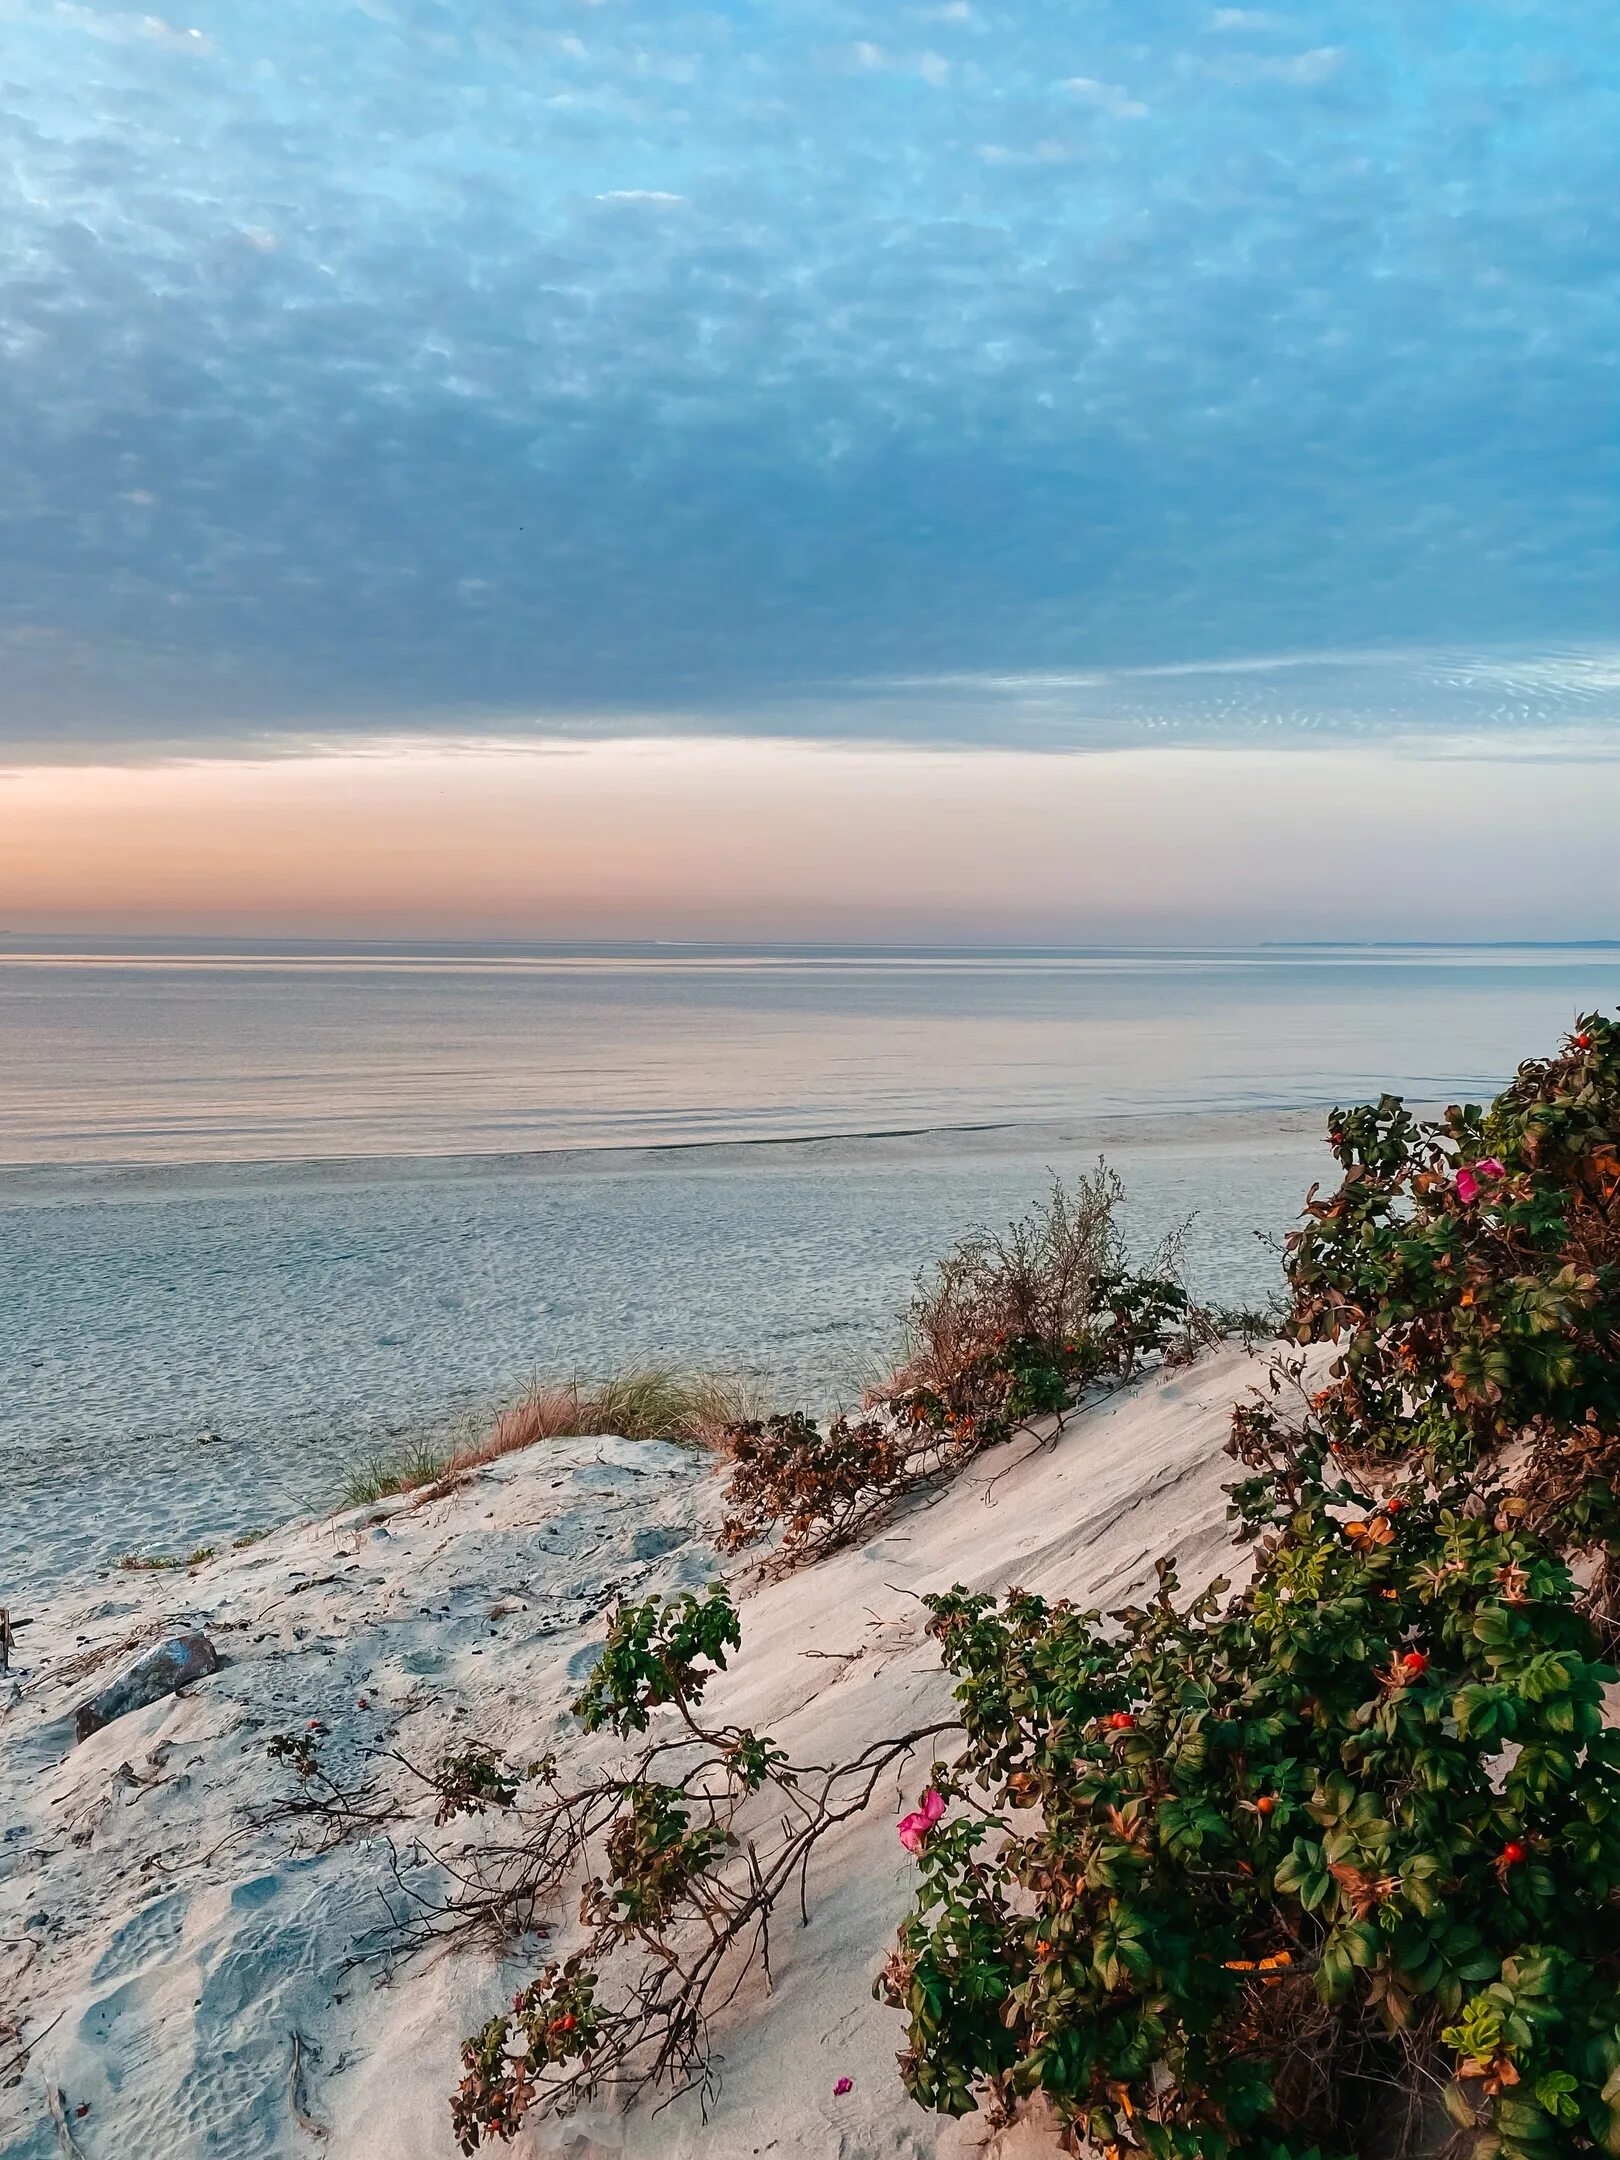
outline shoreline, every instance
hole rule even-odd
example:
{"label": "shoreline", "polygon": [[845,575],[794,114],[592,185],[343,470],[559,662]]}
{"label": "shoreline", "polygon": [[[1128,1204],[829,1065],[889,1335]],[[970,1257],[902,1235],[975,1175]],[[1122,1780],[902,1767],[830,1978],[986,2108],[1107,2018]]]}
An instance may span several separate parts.
{"label": "shoreline", "polygon": [[637,1365],[731,1372],[759,1382],[775,1404],[825,1411],[856,1398],[866,1361],[889,1353],[917,1271],[977,1224],[1003,1222],[1040,1200],[1052,1171],[1067,1176],[1104,1154],[1126,1178],[1126,1230],[1148,1247],[1179,1221],[1195,1217],[1187,1258],[1195,1288],[1224,1303],[1264,1301],[1276,1263],[1254,1235],[1284,1228],[1324,1151],[1318,1113],[1300,1110],[1117,1118],[765,1143],[312,1165],[284,1177],[281,1168],[70,1175],[5,1211],[0,1277],[21,1353],[0,1371],[0,1449],[16,1503],[0,1542],[0,1575],[18,1592],[96,1576],[125,1554],[184,1554],[330,1503],[357,1466],[484,1425],[536,1378],[596,1377]]}
{"label": "shoreline", "polygon": [[237,1193],[310,1191],[481,1180],[620,1177],[669,1171],[730,1173],[771,1170],[901,1167],[943,1156],[1017,1157],[1047,1146],[1138,1149],[1202,1143],[1242,1145],[1272,1139],[1320,1137],[1332,1098],[1318,1102],[1220,1108],[1170,1108],[1101,1113],[1068,1120],[994,1121],[782,1134],[555,1146],[508,1150],[287,1157],[198,1158],[176,1161],[0,1162],[0,1208],[185,1198]]}

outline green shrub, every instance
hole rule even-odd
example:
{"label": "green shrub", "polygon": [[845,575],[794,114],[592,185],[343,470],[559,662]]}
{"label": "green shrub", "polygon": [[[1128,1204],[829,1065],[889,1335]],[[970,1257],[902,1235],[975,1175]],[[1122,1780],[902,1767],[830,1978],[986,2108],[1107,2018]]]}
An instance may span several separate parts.
{"label": "green shrub", "polygon": [[[714,2093],[708,2025],[755,1962],[769,1975],[772,1925],[784,1908],[807,1920],[808,1869],[821,1838],[867,1806],[908,1757],[954,1727],[948,1718],[867,1744],[849,1762],[794,1766],[768,1738],[740,1725],[705,1722],[701,1704],[709,1681],[740,1643],[739,1621],[724,1586],[617,1607],[601,1655],[573,1709],[582,1726],[633,1745],[630,1756],[584,1784],[564,1785],[553,1757],[519,1771],[478,1745],[446,1757],[434,1779],[441,1822],[457,1814],[509,1811],[500,1838],[456,1857],[456,1896],[422,1923],[419,1941],[488,1932],[515,1936],[547,1931],[566,1902],[576,1903],[584,1940],[547,1966],[462,2047],[462,2080],[452,2101],[452,2130],[463,2153],[492,2138],[511,2138],[530,2114],[562,2115],[606,2090],[624,2103],[651,2086]],[[736,1825],[740,1809],[758,1800],[747,1834]]]}
{"label": "green shrub", "polygon": [[1438,1123],[1416,1120],[1395,1097],[1333,1117],[1329,1138],[1344,1174],[1332,1196],[1307,1200],[1308,1223],[1288,1240],[1289,1335],[1300,1344],[1332,1340],[1340,1353],[1312,1408],[1324,1432],[1343,1449],[1397,1462],[1413,1457],[1445,1474],[1523,1440],[1530,1449],[1521,1484],[1553,1539],[1570,1549],[1602,1547],[1620,1536],[1620,1025],[1594,1014],[1581,1019],[1559,1057],[1528,1062],[1488,1109],[1453,1106]]}
{"label": "green shrub", "polygon": [[[922,1891],[882,1985],[912,2020],[905,2082],[926,2106],[1011,2112],[1035,2091],[1104,2149],[1201,2159],[1434,2148],[1423,2096],[1436,2091],[1476,2160],[1620,2150],[1620,1738],[1602,1722],[1607,1667],[1590,1617],[1613,1609],[1620,1509],[1620,1027],[1590,1016],[1554,1060],[1528,1062],[1496,1102],[1419,1121],[1395,1098],[1332,1117],[1330,1138],[1343,1175],[1286,1245],[1292,1340],[1339,1346],[1323,1388],[1285,1412],[1305,1360],[1273,1366],[1271,1396],[1236,1412],[1232,1451],[1254,1474],[1232,1490],[1240,1540],[1260,1543],[1253,1581],[1226,1604],[1224,1584],[1179,1610],[1168,1563],[1154,1604],[1102,1620],[1012,1592],[1003,1607],[958,1592],[931,1602],[970,1742],[960,1762],[936,1773],[938,1821],[922,1833]],[[1596,1580],[1578,1583],[1565,1560],[1597,1550]]]}
{"label": "green shrub", "polygon": [[984,2104],[1004,2116],[1037,2091],[1098,2146],[1199,2160],[1359,2151],[1375,2124],[1388,2135],[1391,2085],[1416,2097],[1438,2080],[1454,2120],[1479,2132],[1472,2151],[1518,2160],[1620,2148],[1620,1738],[1602,1727],[1603,1666],[1565,1564],[1513,1516],[1479,1514],[1468,1489],[1395,1497],[1377,1511],[1317,1453],[1286,1491],[1261,1478],[1247,1490],[1244,1528],[1265,1540],[1252,1585],[1223,1605],[1224,1585],[1178,1609],[1168,1565],[1153,1604],[1102,1619],[1013,1591],[1003,1605],[958,1591],[928,1601],[969,1742],[934,1784],[957,1809],[923,1838],[920,1895],[879,1988],[910,2017],[903,2081],[922,2105],[955,2114]]}
{"label": "green shrub", "polygon": [[724,1584],[714,1583],[701,1599],[690,1591],[667,1601],[655,1595],[636,1605],[618,1605],[610,1620],[605,1646],[573,1710],[587,1732],[607,1727],[623,1739],[646,1730],[652,1711],[675,1703],[688,1716],[700,1701],[712,1671],[726,1669],[727,1651],[740,1645],[740,1626]]}

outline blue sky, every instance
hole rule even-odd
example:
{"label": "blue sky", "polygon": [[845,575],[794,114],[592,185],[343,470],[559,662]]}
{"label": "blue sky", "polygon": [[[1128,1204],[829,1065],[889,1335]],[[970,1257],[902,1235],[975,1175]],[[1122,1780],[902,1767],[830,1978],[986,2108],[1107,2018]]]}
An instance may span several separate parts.
{"label": "blue sky", "polygon": [[1412,735],[1592,746],[1620,721],[1614,372],[1620,299],[1620,42],[1610,0],[1375,0],[1263,10],[1110,0],[1064,9],[1029,0],[727,0],[697,8],[672,0],[191,0],[163,17],[85,0],[0,0],[0,748],[30,759],[428,734],[727,733],[1042,746]]}

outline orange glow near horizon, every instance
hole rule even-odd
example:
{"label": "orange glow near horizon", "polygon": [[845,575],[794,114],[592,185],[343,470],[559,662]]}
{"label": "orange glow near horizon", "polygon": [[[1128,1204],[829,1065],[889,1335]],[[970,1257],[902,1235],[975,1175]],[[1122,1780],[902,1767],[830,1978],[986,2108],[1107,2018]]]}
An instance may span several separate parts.
{"label": "orange glow near horizon", "polygon": [[19,767],[0,773],[0,930],[331,935],[1042,938],[1055,942],[1166,935],[1206,942],[1251,935],[1600,935],[1614,930],[1620,875],[1609,839],[1620,800],[1620,768],[1603,764],[1424,762],[1380,750],[1144,750],[1075,755],[843,747],[754,739],[663,739],[559,746],[417,745],[279,758],[95,767]]}

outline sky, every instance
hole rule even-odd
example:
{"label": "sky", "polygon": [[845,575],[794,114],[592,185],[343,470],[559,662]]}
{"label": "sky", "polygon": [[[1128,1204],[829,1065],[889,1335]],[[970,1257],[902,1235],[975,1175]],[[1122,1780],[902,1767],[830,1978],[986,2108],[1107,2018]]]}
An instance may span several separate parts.
{"label": "sky", "polygon": [[1620,792],[1602,769],[1534,759],[1510,772],[1494,760],[1393,758],[1369,746],[1319,746],[1297,757],[1258,747],[1155,747],[1067,754],[668,737],[562,746],[394,744],[261,761],[217,759],[102,768],[31,766],[12,777],[13,844],[0,852],[0,936],[14,925],[86,933],[456,938],[535,936],[1014,945],[1223,944],[1264,939],[1558,939],[1620,933]]}
{"label": "sky", "polygon": [[[938,923],[1265,927],[1298,912],[1287,828],[1371,819],[1355,849],[1319,849],[1313,905],[1363,922],[1460,920],[1480,838],[1524,855],[1489,907],[1558,935],[1614,929],[1615,884],[1550,837],[1620,811],[1620,466],[1614,374],[1620,321],[1620,35],[1608,0],[1303,0],[1277,11],[1143,0],[715,0],[186,0],[174,16],[81,0],[0,0],[0,926],[98,918],[201,924],[243,914],[228,864],[254,862],[254,921],[356,924],[430,916],[533,934],[595,922]],[[1088,827],[1204,809],[1172,879],[1151,845],[1087,880]],[[839,831],[914,829],[920,799],[980,822],[941,884],[912,846],[844,848]],[[501,882],[479,845],[481,821],[522,816],[529,845],[575,875]],[[393,899],[375,861],[417,849],[415,804],[434,788],[452,828]],[[75,814],[104,835],[94,878],[65,883]],[[295,798],[330,852],[272,843]],[[654,844],[659,788],[684,821],[680,848]],[[800,792],[836,829],[811,842]]]}

